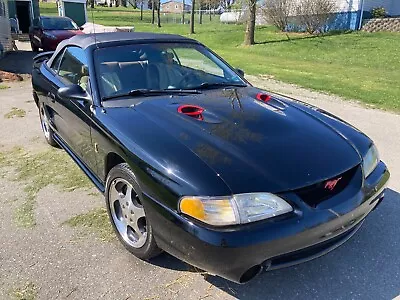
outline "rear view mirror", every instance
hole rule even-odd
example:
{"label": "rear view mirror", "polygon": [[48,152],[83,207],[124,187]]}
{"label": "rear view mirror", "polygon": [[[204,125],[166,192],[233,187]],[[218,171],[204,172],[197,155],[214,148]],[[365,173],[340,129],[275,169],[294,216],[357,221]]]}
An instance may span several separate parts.
{"label": "rear view mirror", "polygon": [[80,86],[76,84],[75,84],[65,87],[59,88],[57,93],[59,98],[66,100],[73,100],[90,101],[90,97],[88,93]]}
{"label": "rear view mirror", "polygon": [[245,74],[243,70],[238,68],[236,68],[236,72],[242,77],[244,77]]}

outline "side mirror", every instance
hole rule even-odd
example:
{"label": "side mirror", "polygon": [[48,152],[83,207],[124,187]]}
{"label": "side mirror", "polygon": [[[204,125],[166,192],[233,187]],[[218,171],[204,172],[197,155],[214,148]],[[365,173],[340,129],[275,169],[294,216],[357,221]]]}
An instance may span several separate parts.
{"label": "side mirror", "polygon": [[66,100],[78,100],[87,102],[91,101],[91,99],[88,93],[80,86],[76,84],[75,84],[65,87],[59,88],[57,92],[59,98]]}
{"label": "side mirror", "polygon": [[236,72],[242,77],[244,77],[245,74],[243,70],[239,68],[236,68]]}

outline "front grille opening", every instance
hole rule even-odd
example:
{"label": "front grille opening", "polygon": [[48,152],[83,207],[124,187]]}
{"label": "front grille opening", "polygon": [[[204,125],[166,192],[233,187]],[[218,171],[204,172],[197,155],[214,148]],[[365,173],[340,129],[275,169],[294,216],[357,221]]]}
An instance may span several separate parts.
{"label": "front grille opening", "polygon": [[303,260],[307,260],[310,258],[319,256],[330,249],[341,243],[347,239],[359,228],[360,224],[353,228],[333,238],[328,240],[309,247],[279,256],[271,259],[271,268],[274,269],[279,268],[280,266],[296,264],[296,262],[300,262]]}
{"label": "front grille opening", "polygon": [[[354,176],[359,166],[358,165],[345,172],[327,180],[318,183],[304,188],[299,189],[294,191],[305,203],[314,208],[324,201],[338,194],[344,190],[348,185]],[[328,181],[329,182],[335,181],[338,180],[335,186],[332,189],[332,185],[329,187]]]}

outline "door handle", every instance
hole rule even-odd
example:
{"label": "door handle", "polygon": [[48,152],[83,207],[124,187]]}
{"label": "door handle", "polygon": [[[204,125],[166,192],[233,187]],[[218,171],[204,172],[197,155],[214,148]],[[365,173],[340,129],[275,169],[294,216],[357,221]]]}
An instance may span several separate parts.
{"label": "door handle", "polygon": [[55,101],[56,98],[54,93],[50,92],[48,92],[48,96],[52,102],[56,102]]}

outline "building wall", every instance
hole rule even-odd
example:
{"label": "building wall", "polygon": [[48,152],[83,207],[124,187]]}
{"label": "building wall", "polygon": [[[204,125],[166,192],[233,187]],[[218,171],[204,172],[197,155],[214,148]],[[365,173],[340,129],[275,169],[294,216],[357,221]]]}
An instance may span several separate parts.
{"label": "building wall", "polygon": [[[161,4],[161,10],[162,12],[177,13],[181,13],[183,9],[183,3],[171,1],[169,2],[168,2]],[[185,10],[188,11],[191,9],[191,6],[185,4]]]}
{"label": "building wall", "polygon": [[12,50],[12,43],[8,13],[8,4],[7,0],[0,0],[0,58],[3,56],[5,52]]}
{"label": "building wall", "polygon": [[394,16],[400,16],[400,1],[398,0],[393,0],[390,11],[390,14]]}
{"label": "building wall", "polygon": [[394,16],[400,16],[400,0],[365,0],[364,5],[364,11],[366,12],[370,12],[370,10],[376,7],[384,7],[389,15]]}

